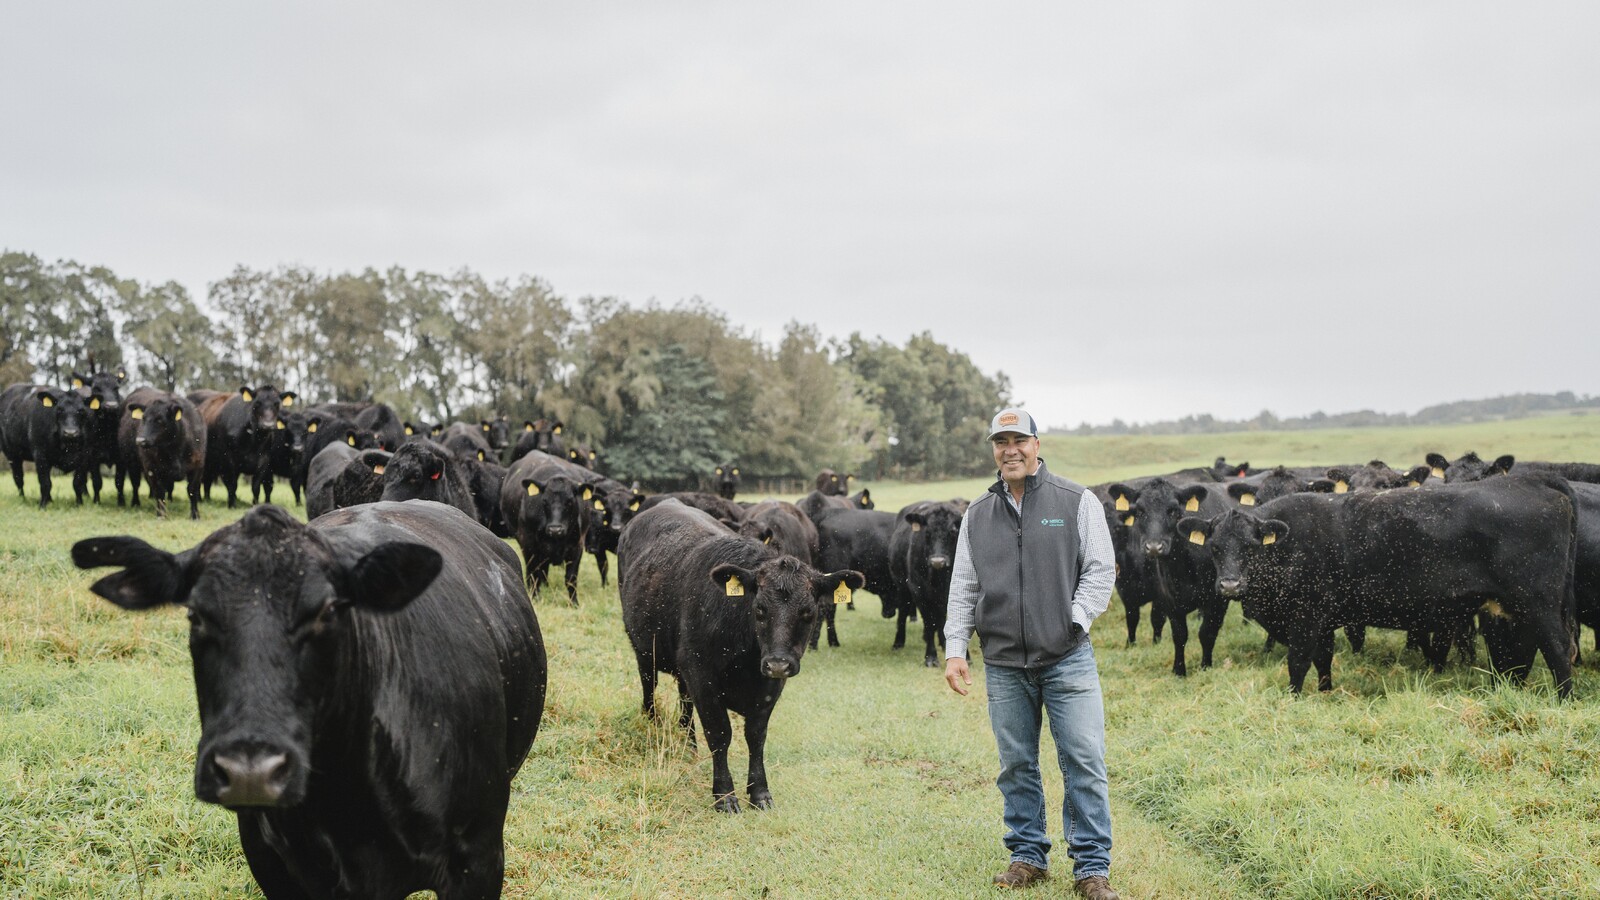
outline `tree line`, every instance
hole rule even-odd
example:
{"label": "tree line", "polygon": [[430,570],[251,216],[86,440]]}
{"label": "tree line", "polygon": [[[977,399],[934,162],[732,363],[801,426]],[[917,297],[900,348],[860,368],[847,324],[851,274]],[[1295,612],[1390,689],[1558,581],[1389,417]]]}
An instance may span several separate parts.
{"label": "tree line", "polygon": [[1249,419],[1232,420],[1216,418],[1209,414],[1191,415],[1176,420],[1129,424],[1118,418],[1109,424],[1093,425],[1086,422],[1073,429],[1060,432],[1076,435],[1109,435],[1217,434],[1250,431],[1298,431],[1330,428],[1418,426],[1467,423],[1522,418],[1564,411],[1579,413],[1600,411],[1600,397],[1562,391],[1550,394],[1524,393],[1474,400],[1462,400],[1428,406],[1414,414],[1377,412],[1369,409],[1333,414],[1317,411],[1305,416],[1281,418],[1266,410]]}
{"label": "tree line", "polygon": [[987,472],[981,445],[987,419],[1010,401],[1007,376],[982,372],[966,355],[923,332],[900,345],[859,335],[826,341],[815,326],[791,321],[773,346],[697,299],[672,305],[633,305],[610,298],[564,298],[535,276],[493,281],[465,268],[447,275],[402,269],[325,273],[294,265],[261,271],[242,266],[210,285],[203,304],[177,282],[145,283],[72,261],[45,262],[30,253],[0,253],[0,385],[29,380],[59,384],[90,366],[123,367],[134,380],[172,391],[274,383],[314,402],[376,400],[429,423],[507,415],[516,420],[544,416],[563,421],[567,433],[606,451],[611,469],[649,481],[688,480],[734,460],[751,476],[795,477],[828,467],[872,477],[934,478]]}

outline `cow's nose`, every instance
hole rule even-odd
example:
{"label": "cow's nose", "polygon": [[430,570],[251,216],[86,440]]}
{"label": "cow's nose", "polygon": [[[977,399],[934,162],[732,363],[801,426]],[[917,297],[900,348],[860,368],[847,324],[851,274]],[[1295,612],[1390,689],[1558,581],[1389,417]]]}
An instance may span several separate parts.
{"label": "cow's nose", "polygon": [[929,558],[929,564],[932,569],[937,571],[946,569],[949,564],[948,558],[943,556],[935,556]]}
{"label": "cow's nose", "polygon": [[1165,546],[1163,542],[1145,542],[1144,547],[1147,556],[1158,556],[1165,552]]}
{"label": "cow's nose", "polygon": [[1235,597],[1242,593],[1243,581],[1236,579],[1223,579],[1219,581],[1220,593],[1226,597]]}
{"label": "cow's nose", "polygon": [[241,750],[216,753],[211,762],[218,786],[217,799],[222,805],[230,807],[259,806],[274,806],[281,800],[289,781],[290,767],[288,754],[280,751],[262,750],[252,751]]}
{"label": "cow's nose", "polygon": [[767,677],[777,679],[783,679],[795,676],[798,672],[799,668],[798,662],[793,660],[774,657],[770,657],[762,661],[762,672]]}
{"label": "cow's nose", "polygon": [[135,441],[137,447],[146,447],[150,446],[150,441],[144,437],[137,437]]}
{"label": "cow's nose", "polygon": [[568,528],[564,525],[551,525],[546,527],[545,532],[547,536],[554,538],[565,537]]}

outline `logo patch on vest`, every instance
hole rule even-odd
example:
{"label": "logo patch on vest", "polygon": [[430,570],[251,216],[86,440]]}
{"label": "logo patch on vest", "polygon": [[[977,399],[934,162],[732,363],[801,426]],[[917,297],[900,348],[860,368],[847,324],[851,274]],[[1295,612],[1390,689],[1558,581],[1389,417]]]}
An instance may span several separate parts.
{"label": "logo patch on vest", "polygon": [[1041,525],[1048,527],[1065,527],[1066,523],[1065,519],[1059,518],[1041,518]]}

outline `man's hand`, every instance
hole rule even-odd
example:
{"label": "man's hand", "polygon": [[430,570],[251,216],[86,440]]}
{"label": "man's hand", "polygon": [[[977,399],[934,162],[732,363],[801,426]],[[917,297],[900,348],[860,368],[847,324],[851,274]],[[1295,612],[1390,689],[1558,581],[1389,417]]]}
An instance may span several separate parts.
{"label": "man's hand", "polygon": [[969,693],[966,687],[972,684],[968,663],[963,657],[957,656],[946,659],[945,676],[947,683],[953,691],[964,696]]}

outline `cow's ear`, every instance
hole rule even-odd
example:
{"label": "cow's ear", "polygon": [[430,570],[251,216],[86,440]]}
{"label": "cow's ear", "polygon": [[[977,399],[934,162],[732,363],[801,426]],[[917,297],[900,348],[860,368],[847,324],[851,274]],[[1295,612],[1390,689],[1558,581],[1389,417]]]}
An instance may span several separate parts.
{"label": "cow's ear", "polygon": [[70,375],[72,388],[76,389],[84,387],[89,379],[74,370]]}
{"label": "cow's ear", "polygon": [[524,425],[524,432],[532,432],[536,430],[533,422],[531,421],[525,420]]}
{"label": "cow's ear", "polygon": [[247,386],[240,386],[239,393],[241,398],[244,402],[249,403],[253,401],[255,393],[253,389]]}
{"label": "cow's ear", "polygon": [[1229,467],[1236,470],[1238,477],[1246,477],[1249,466],[1249,462],[1245,461]]}
{"label": "cow's ear", "polygon": [[733,564],[721,564],[710,570],[710,578],[712,582],[722,587],[726,596],[732,598],[749,597],[757,591],[756,577],[753,572]]}
{"label": "cow's ear", "polygon": [[843,570],[819,575],[812,579],[813,594],[824,603],[842,604],[850,601],[852,591],[861,589],[865,584],[865,579],[861,572],[853,570]]}
{"label": "cow's ear", "polygon": [[870,490],[864,488],[858,493],[863,502],[871,502]]}
{"label": "cow's ear", "polygon": [[1182,509],[1187,512],[1198,512],[1202,501],[1207,492],[1205,487],[1201,485],[1192,485],[1180,489],[1177,493],[1177,499]]}
{"label": "cow's ear", "polygon": [[1334,467],[1326,470],[1326,479],[1333,483],[1331,493],[1346,493],[1349,489],[1349,483],[1353,473],[1347,468]]}
{"label": "cow's ear", "polygon": [[281,407],[286,409],[292,407],[298,398],[294,392],[282,392],[280,395],[280,403]]}
{"label": "cow's ear", "polygon": [[51,408],[55,406],[57,401],[54,392],[47,389],[40,389],[35,392],[35,396],[42,407]]}
{"label": "cow's ear", "polygon": [[531,497],[540,495],[544,491],[544,486],[539,484],[532,478],[523,478],[522,485],[526,495]]}
{"label": "cow's ear", "polygon": [[480,426],[482,431],[487,432],[491,431],[491,425],[490,421],[486,420],[480,420]]}
{"label": "cow's ear", "polygon": [[125,370],[119,368],[116,374],[116,377],[119,384],[125,383],[127,376]]}
{"label": "cow's ear", "polygon": [[1425,458],[1425,462],[1430,468],[1434,477],[1442,479],[1444,476],[1444,471],[1449,467],[1449,461],[1441,454],[1434,452],[1426,454]]}
{"label": "cow's ear", "polygon": [[638,492],[634,492],[631,497],[628,506],[629,511],[637,511],[646,498],[644,494]]}
{"label": "cow's ear", "polygon": [[1257,523],[1257,536],[1263,546],[1269,546],[1274,545],[1289,534],[1289,527],[1285,522],[1275,519],[1267,519]]}
{"label": "cow's ear", "polygon": [[1177,533],[1183,540],[1203,547],[1212,532],[1212,524],[1210,520],[1194,516],[1185,516],[1178,521],[1177,528]]}
{"label": "cow's ear", "polygon": [[77,542],[71,549],[72,561],[80,568],[94,568],[104,566],[122,566],[123,570],[101,578],[90,587],[91,591],[124,609],[143,610],[170,603],[183,603],[187,598],[192,581],[191,577],[193,550],[177,556],[158,549],[138,538],[123,536],[91,538]]}
{"label": "cow's ear", "polygon": [[926,519],[921,513],[908,513],[905,518],[907,522],[913,526],[913,530],[917,531],[926,526]]}
{"label": "cow's ear", "polygon": [[1507,454],[1499,457],[1491,464],[1486,472],[1486,475],[1507,474],[1511,471],[1515,463],[1515,459],[1514,455]]}
{"label": "cow's ear", "polygon": [[403,433],[407,436],[411,436],[415,434],[417,429],[411,422],[407,421],[403,423]]}
{"label": "cow's ear", "polygon": [[1406,473],[1407,487],[1413,487],[1418,486],[1425,482],[1431,475],[1430,467],[1426,465],[1415,466]]}
{"label": "cow's ear", "polygon": [[1108,492],[1112,499],[1115,511],[1125,511],[1131,508],[1132,504],[1137,501],[1139,494],[1138,490],[1121,483],[1116,483],[1109,486]]}
{"label": "cow's ear", "polygon": [[1226,493],[1242,506],[1255,506],[1257,501],[1258,486],[1243,482],[1234,482],[1226,486]]}
{"label": "cow's ear", "polygon": [[126,407],[127,414],[130,419],[137,420],[142,420],[144,415],[144,407],[141,405],[133,404]]}
{"label": "cow's ear", "polygon": [[388,542],[380,545],[364,555],[345,571],[343,596],[353,604],[370,610],[387,612],[401,609],[425,591],[442,570],[443,559],[439,552],[425,544],[406,542]]}
{"label": "cow's ear", "polygon": [[382,450],[366,450],[359,454],[359,460],[376,474],[384,474],[388,462],[392,454]]}
{"label": "cow's ear", "polygon": [[1311,480],[1306,483],[1307,491],[1317,493],[1336,493],[1336,483],[1332,480],[1324,478]]}
{"label": "cow's ear", "polygon": [[481,449],[477,449],[475,456],[477,461],[481,462],[486,461],[486,453]]}

